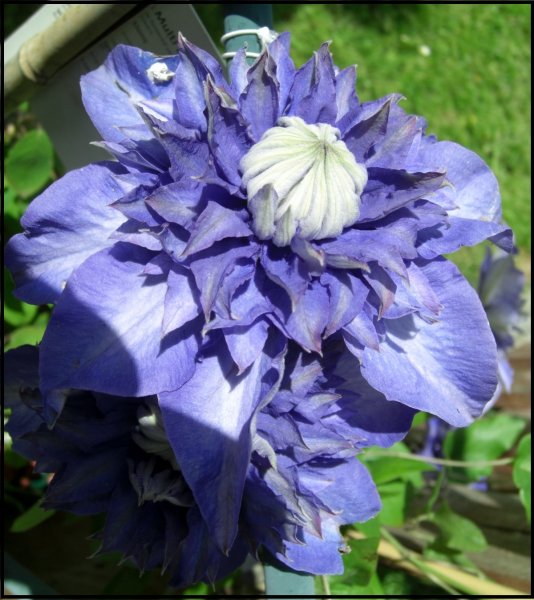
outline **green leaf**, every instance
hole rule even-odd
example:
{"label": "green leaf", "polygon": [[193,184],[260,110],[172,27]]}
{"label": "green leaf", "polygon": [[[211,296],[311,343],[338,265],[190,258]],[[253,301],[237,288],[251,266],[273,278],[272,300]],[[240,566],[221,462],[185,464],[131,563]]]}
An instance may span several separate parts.
{"label": "green leaf", "polygon": [[375,451],[372,449],[360,456],[362,462],[366,465],[370,472],[376,485],[396,480],[409,481],[413,484],[415,488],[421,488],[424,482],[421,473],[427,471],[436,470],[436,467],[430,464],[409,459],[410,451],[408,447],[401,442],[394,444],[388,451],[406,454],[407,458],[380,456],[380,450]]}
{"label": "green leaf", "polygon": [[408,496],[408,487],[409,483],[401,481],[395,481],[378,486],[379,495],[382,501],[382,508],[379,514],[381,523],[385,525],[394,526],[400,526],[405,522],[406,516]]}
{"label": "green leaf", "polygon": [[334,576],[330,577],[330,586],[332,595],[356,595],[383,596],[384,592],[378,576],[375,571],[367,585],[360,585],[355,582],[345,583],[339,580],[342,578]]}
{"label": "green leaf", "polygon": [[443,502],[440,507],[429,519],[440,528],[440,532],[435,540],[430,547],[438,551],[443,548],[464,552],[478,552],[482,551],[487,547],[487,543],[483,533],[475,523],[468,519],[454,512],[446,502]]}
{"label": "green leaf", "polygon": [[340,584],[350,585],[355,584],[361,586],[365,586],[369,584],[372,577],[376,570],[378,557],[378,545],[380,541],[380,536],[375,537],[368,537],[364,539],[348,539],[347,543],[350,548],[350,553],[344,555],[344,573],[337,579]]}
{"label": "green leaf", "polygon": [[519,444],[513,467],[513,479],[515,484],[520,490],[520,498],[525,508],[529,523],[531,519],[531,433],[524,436]]}
{"label": "green leaf", "polygon": [[381,531],[381,527],[380,514],[379,514],[368,521],[354,524],[354,527],[368,537],[380,537]]}
{"label": "green leaf", "polygon": [[[466,428],[452,430],[447,433],[444,441],[443,450],[446,458],[468,461],[487,461],[497,459],[504,453],[512,448],[525,426],[525,420],[505,413],[490,413]],[[490,475],[493,467],[478,467],[456,468],[447,470],[452,476],[456,475],[464,479],[475,481],[481,477]]]}
{"label": "green leaf", "polygon": [[38,192],[47,182],[52,174],[54,156],[53,147],[46,133],[39,128],[28,132],[12,147],[8,154],[5,164],[5,175],[11,187],[22,197],[26,198]]}
{"label": "green leaf", "polygon": [[27,344],[34,345],[40,342],[44,334],[46,327],[46,323],[36,321],[34,324],[21,327],[13,331],[9,336],[9,340],[4,349],[5,351]]}
{"label": "green leaf", "polygon": [[4,318],[7,323],[13,327],[17,327],[28,324],[33,320],[38,311],[38,307],[33,305],[27,304],[16,299],[12,294],[13,287],[11,278],[6,268],[4,266]]}
{"label": "green leaf", "polygon": [[11,532],[18,533],[29,530],[35,527],[52,516],[56,512],[53,510],[46,510],[41,507],[41,501],[39,501],[24,513],[15,519],[10,529]]}

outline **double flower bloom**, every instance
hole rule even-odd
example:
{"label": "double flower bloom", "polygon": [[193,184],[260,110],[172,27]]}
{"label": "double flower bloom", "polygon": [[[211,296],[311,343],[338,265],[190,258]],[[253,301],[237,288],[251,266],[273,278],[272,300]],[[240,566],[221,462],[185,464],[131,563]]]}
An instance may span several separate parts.
{"label": "double flower bloom", "polygon": [[326,44],[298,70],[289,58],[289,35],[281,34],[249,68],[242,51],[233,59],[228,83],[215,59],[180,37],[177,56],[162,58],[125,46],[116,47],[103,66],[82,78],[83,104],[117,162],[103,161],[67,174],[32,203],[22,221],[25,231],[9,243],[6,260],[17,284],[16,296],[29,303],[56,305],[38,354],[27,349],[11,355],[14,391],[27,379],[19,360],[30,361],[40,371],[15,407],[11,428],[22,453],[42,459],[37,468],[56,472],[48,494],[48,505],[84,513],[107,511],[101,549],[122,551],[144,569],[162,565],[172,571],[175,586],[202,579],[215,580],[236,568],[249,552],[278,559],[297,571],[331,574],[342,570],[340,525],[371,518],[381,507],[374,485],[354,454],[369,445],[390,445],[404,436],[417,409],[434,414],[455,426],[464,426],[481,413],[497,387],[497,347],[479,298],[456,268],[441,255],[489,239],[509,252],[513,245],[511,230],[502,224],[498,184],[480,157],[458,145],[426,135],[424,119],[406,114],[399,106],[400,95],[360,104],[355,92],[355,69],[337,70]]}

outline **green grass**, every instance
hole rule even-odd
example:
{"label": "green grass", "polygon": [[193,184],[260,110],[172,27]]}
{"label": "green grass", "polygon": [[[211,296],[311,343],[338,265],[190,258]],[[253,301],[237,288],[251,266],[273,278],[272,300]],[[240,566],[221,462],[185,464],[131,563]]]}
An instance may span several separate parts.
{"label": "green grass", "polygon": [[[273,6],[275,30],[292,32],[292,53],[297,66],[305,62],[324,40],[333,40],[331,49],[338,67],[358,64],[358,93],[363,102],[397,91],[406,96],[403,106],[408,112],[425,116],[429,124],[428,131],[443,139],[453,140],[477,152],[495,172],[501,187],[504,218],[514,229],[518,245],[524,252],[530,252],[530,6],[515,4],[421,4],[417,5],[399,4],[277,4]],[[222,14],[220,5],[194,5],[215,40],[222,36]],[[480,252],[463,251],[458,257],[463,266],[477,262]],[[430,56],[424,56],[420,46],[430,47]]]}

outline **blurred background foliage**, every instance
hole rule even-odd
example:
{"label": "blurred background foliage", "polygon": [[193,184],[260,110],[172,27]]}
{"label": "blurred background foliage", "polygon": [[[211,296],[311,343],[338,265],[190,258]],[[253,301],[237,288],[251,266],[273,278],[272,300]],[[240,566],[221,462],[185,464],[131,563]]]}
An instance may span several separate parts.
{"label": "blurred background foliage", "polygon": [[[273,4],[275,30],[291,32],[293,58],[299,66],[327,39],[333,40],[331,49],[338,67],[358,64],[358,92],[361,101],[368,101],[396,91],[406,95],[403,106],[407,112],[423,115],[428,121],[428,132],[459,143],[482,155],[496,174],[501,186],[504,218],[515,231],[521,268],[530,274],[530,5],[518,4],[329,4]],[[351,539],[352,553],[346,557],[346,573],[329,581],[332,594],[365,594],[378,595],[443,593],[444,589],[429,574],[424,581],[377,561],[378,544],[385,527],[413,526],[422,522],[430,523],[433,532],[424,549],[424,556],[457,564],[480,576],[480,572],[470,558],[488,546],[483,534],[473,522],[455,513],[439,497],[445,481],[467,484],[492,477],[492,469],[448,468],[438,471],[428,464],[370,453],[364,459],[379,487],[385,507],[378,518],[351,531],[368,539]],[[117,554],[85,561],[99,546],[90,536],[101,527],[101,517],[83,518],[41,510],[39,502],[49,478],[32,473],[31,465],[11,451],[10,439],[5,438],[5,526],[8,547],[16,557],[25,557],[34,572],[62,593],[125,594],[167,594],[166,579],[153,572],[139,577],[130,565],[117,566]],[[4,122],[4,242],[21,230],[19,220],[30,200],[64,172],[47,135],[32,115],[30,103],[24,103]],[[449,432],[444,448],[445,457],[456,460],[490,460],[518,451],[513,476],[525,506],[530,504],[530,436],[525,436],[526,420],[496,412],[467,430]],[[49,318],[50,306],[32,307],[13,298],[11,277],[4,270],[4,349],[40,341]],[[246,593],[255,585],[248,570],[241,570],[212,589],[203,583],[185,592],[198,595]],[[218,41],[224,30],[221,4],[194,4],[213,39]],[[4,38],[32,14],[41,4],[4,4]],[[451,257],[475,285],[484,249],[465,248]],[[419,415],[405,444],[397,444],[391,451],[405,456],[421,448],[426,429],[426,415]],[[57,540],[57,550],[44,559],[42,550]],[[327,592],[327,588],[318,583],[318,593]],[[436,492],[428,499],[429,488]]]}

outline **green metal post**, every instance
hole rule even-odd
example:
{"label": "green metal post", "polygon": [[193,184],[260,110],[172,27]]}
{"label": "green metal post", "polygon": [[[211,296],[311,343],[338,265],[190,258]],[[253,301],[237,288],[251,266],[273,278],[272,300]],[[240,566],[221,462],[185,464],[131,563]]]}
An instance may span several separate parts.
{"label": "green metal post", "polygon": [[[267,27],[272,28],[273,24],[272,12],[272,8],[271,4],[238,4],[226,3],[223,5],[224,11],[224,28],[225,34],[235,31],[250,29],[257,29],[261,27]],[[233,37],[225,42],[225,50],[228,52],[236,52],[246,44],[248,51],[257,53],[261,52],[261,45],[257,36],[253,34],[247,34]],[[254,59],[250,58],[249,60],[250,64]]]}
{"label": "green metal post", "polygon": [[[314,577],[292,571],[286,568],[265,564],[264,566],[266,589],[266,596],[277,595],[287,596],[287,600],[294,595],[315,597]],[[224,4],[224,28],[225,34],[235,31],[264,27],[273,28],[272,9],[271,4],[254,4]],[[245,34],[229,38],[225,43],[225,52],[236,52],[246,44],[247,51],[258,53],[262,50],[260,41],[255,34]],[[254,58],[248,58],[249,63],[253,62]]]}

